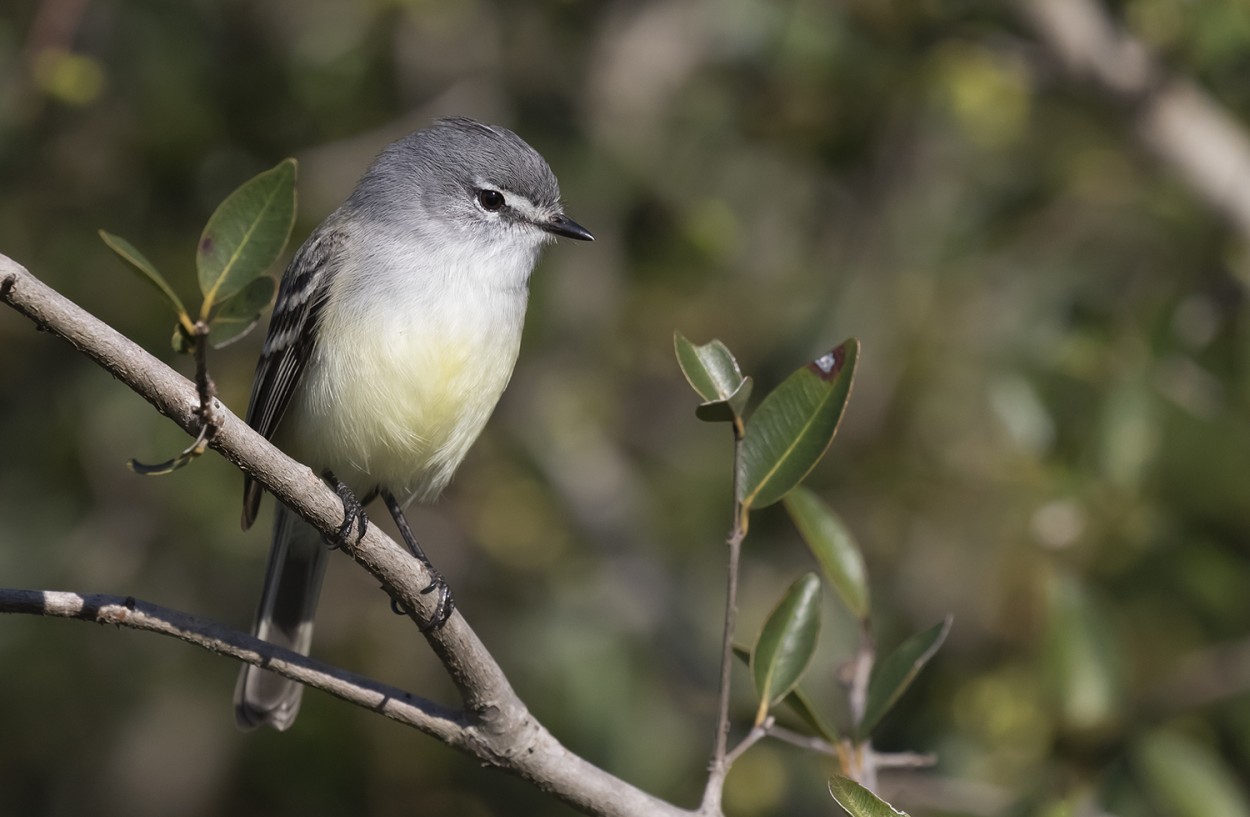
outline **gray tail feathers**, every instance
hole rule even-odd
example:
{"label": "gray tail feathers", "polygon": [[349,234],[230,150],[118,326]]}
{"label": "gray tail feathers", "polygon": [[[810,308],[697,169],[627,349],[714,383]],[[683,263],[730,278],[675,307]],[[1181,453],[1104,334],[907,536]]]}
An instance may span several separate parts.
{"label": "gray tail feathers", "polygon": [[[272,540],[264,586],[253,630],[258,638],[305,655],[310,651],[314,617],[325,569],[328,551],[319,534],[278,502]],[[285,730],[292,724],[300,706],[303,685],[252,665],[243,665],[235,691],[236,721],[242,729],[251,729],[266,724],[278,730]]]}

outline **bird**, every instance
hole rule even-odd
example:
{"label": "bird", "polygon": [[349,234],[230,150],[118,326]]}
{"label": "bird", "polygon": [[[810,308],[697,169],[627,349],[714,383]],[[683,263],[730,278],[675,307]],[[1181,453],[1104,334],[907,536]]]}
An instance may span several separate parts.
{"label": "bird", "polygon": [[[593,234],[565,214],[556,177],[545,158],[510,129],[460,117],[439,120],[386,146],[371,164],[345,202],[312,232],[285,269],[253,380],[246,418],[252,428],[321,474],[343,499],[345,516],[339,542],[367,524],[363,506],[380,495],[411,551],[429,567],[439,603],[426,628],[442,627],[455,606],[447,585],[417,544],[403,512],[410,501],[429,502],[438,497],[481,432],[510,379],[518,355],[531,275],[542,247],[559,237],[593,242]],[[318,532],[277,502],[268,563],[253,630],[259,639],[309,655],[318,597],[330,548]],[[299,711],[303,685],[256,666],[243,666],[235,690],[235,720],[241,728],[289,729]],[[263,486],[245,475],[242,525],[245,530],[256,521]]]}

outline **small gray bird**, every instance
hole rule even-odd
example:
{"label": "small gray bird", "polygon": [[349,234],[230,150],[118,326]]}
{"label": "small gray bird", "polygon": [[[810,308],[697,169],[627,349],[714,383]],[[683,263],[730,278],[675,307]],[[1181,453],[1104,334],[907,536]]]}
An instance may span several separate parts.
{"label": "small gray bird", "polygon": [[[591,233],[564,215],[556,177],[542,156],[509,129],[453,117],[392,143],[378,156],[346,202],[312,233],[285,270],[252,387],[246,422],[296,458],[322,472],[344,500],[343,539],[366,523],[361,506],[380,494],[412,552],[429,566],[402,513],[408,502],[432,500],[442,491],[487,421],[510,378],[518,353],[531,273],[541,247],[557,236],[593,241]],[[277,509],[265,582],[253,632],[260,638],[307,655],[328,549],[317,532],[280,504]],[[247,664],[241,672],[235,694],[236,720],[243,729],[266,724],[283,731],[292,724],[299,707],[303,685]],[[428,627],[440,627],[452,613],[451,593],[431,565],[440,604]],[[262,486],[248,478],[244,486],[243,528],[255,522]]]}

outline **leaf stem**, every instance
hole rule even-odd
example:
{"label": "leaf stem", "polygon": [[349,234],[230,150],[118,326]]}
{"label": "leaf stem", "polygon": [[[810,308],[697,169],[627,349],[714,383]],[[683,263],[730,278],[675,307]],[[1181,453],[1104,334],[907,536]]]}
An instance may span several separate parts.
{"label": "leaf stem", "polygon": [[156,465],[143,464],[134,459],[129,460],[128,467],[136,473],[151,476],[168,474],[187,465],[193,460],[205,453],[222,424],[222,418],[217,408],[215,383],[209,374],[207,361],[209,325],[201,320],[191,325],[189,334],[192,341],[196,367],[196,385],[199,404],[194,411],[200,422],[198,433],[193,443],[172,459]]}

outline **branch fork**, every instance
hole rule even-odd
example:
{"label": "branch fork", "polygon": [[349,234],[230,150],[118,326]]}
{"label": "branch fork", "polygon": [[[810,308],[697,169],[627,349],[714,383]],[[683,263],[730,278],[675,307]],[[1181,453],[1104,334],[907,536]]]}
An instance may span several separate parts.
{"label": "branch fork", "polygon": [[[404,691],[290,652],[214,622],[132,598],[47,591],[0,589],[0,611],[71,618],[166,634],[225,656],[260,666],[406,724],[473,755],[482,762],[520,776],[588,814],[609,817],[688,817],[692,814],[644,792],[568,751],[528,711],[491,655],[459,612],[454,613],[444,627],[423,634],[459,692],[462,708],[459,712]],[[325,535],[336,535],[342,520],[342,507],[336,495],[311,469],[287,457],[213,397],[211,378],[192,383],[125,337],[56,292],[6,256],[0,254],[0,300],[37,325],[64,338],[197,439],[203,433],[204,443],[267,487],[280,500]],[[423,565],[374,525],[344,552],[371,573],[391,597],[398,599],[418,625],[430,615],[435,600],[421,592],[433,579]]]}

